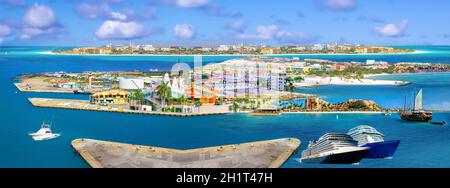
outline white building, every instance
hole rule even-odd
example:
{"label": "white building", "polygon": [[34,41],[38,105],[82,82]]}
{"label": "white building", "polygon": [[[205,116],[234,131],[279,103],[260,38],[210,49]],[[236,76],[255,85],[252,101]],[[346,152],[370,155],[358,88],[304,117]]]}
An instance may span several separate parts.
{"label": "white building", "polygon": [[152,45],[145,45],[141,47],[143,48],[142,49],[146,51],[154,51],[157,49]]}
{"label": "white building", "polygon": [[144,81],[143,79],[139,79],[123,78],[119,78],[119,86],[121,89],[130,90],[144,89]]}
{"label": "white building", "polygon": [[320,44],[316,44],[312,46],[311,50],[316,51],[320,51],[324,49],[324,46]]}
{"label": "white building", "polygon": [[167,72],[164,76],[163,81],[164,83],[168,83],[168,85],[171,89],[171,96],[176,99],[186,95],[186,90],[184,78],[177,79],[177,77],[173,77],[172,81],[170,81],[170,78]]}
{"label": "white building", "polygon": [[229,51],[230,50],[230,46],[226,45],[220,45],[217,50],[220,51]]}

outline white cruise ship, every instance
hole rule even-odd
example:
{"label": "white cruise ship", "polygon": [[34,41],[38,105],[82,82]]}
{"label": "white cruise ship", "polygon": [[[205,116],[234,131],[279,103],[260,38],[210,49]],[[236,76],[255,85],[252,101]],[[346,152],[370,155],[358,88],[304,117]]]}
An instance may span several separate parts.
{"label": "white cruise ship", "polygon": [[301,159],[302,163],[310,163],[333,164],[350,164],[357,163],[363,158],[364,158],[369,151],[369,148],[365,147],[358,147],[356,141],[352,139],[349,135],[342,133],[327,133],[321,137],[316,141],[311,141],[309,144],[307,149],[302,152],[302,157]]}
{"label": "white cruise ship", "polygon": [[349,130],[347,134],[353,138],[357,142],[358,146],[363,147],[370,147],[370,152],[364,158],[392,158],[401,140],[396,140],[384,141],[384,135],[371,126],[363,125],[356,127]]}

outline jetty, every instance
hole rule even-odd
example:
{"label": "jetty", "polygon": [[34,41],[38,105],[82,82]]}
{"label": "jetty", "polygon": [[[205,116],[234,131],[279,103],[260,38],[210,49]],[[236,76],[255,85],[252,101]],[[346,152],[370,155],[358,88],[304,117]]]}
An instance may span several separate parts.
{"label": "jetty", "polygon": [[102,106],[95,104],[91,104],[89,100],[84,100],[62,99],[40,98],[28,98],[29,102],[35,107],[50,108],[56,108],[74,110],[96,111],[103,112],[125,113],[134,114],[152,115],[169,116],[187,117],[196,116],[219,115],[230,113],[231,112],[208,110],[202,110],[201,112],[187,113],[170,112],[148,111],[130,110],[122,107]]}
{"label": "jetty", "polygon": [[77,153],[93,168],[278,168],[294,153],[301,143],[300,139],[290,138],[280,139],[230,145],[218,146],[187,150],[181,150],[164,148],[103,141],[88,139],[77,139],[72,141],[72,146]]}

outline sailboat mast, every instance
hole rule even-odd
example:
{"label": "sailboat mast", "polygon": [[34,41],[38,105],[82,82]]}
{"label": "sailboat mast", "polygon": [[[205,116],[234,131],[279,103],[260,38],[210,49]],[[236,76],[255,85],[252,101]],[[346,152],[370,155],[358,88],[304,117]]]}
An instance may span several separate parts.
{"label": "sailboat mast", "polygon": [[403,111],[406,112],[406,105],[407,99],[407,95],[405,92],[404,98]]}
{"label": "sailboat mast", "polygon": [[413,94],[413,104],[412,108],[413,110],[412,111],[416,110],[415,107],[415,103],[416,99],[415,101],[416,95],[416,89],[414,89]]}

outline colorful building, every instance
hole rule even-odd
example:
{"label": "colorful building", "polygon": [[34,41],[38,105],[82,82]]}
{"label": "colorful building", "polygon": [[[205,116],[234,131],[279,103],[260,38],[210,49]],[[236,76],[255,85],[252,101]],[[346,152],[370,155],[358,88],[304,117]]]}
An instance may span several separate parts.
{"label": "colorful building", "polygon": [[104,91],[95,93],[92,95],[91,96],[91,102],[93,103],[100,104],[98,103],[117,104],[128,104],[129,102],[129,94],[127,91],[121,90],[111,90],[109,91]]}

